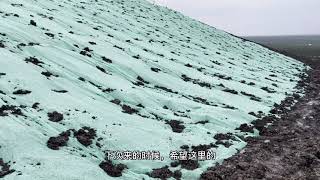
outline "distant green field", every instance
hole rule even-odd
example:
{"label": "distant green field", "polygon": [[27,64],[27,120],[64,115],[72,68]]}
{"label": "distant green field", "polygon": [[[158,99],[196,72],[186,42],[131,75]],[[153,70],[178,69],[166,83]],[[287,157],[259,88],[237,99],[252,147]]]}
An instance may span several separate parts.
{"label": "distant green field", "polygon": [[319,59],[320,61],[320,35],[315,35],[311,36],[258,36],[244,37],[244,38],[263,45],[276,49],[280,51],[285,52],[299,56],[308,57],[314,59]]}

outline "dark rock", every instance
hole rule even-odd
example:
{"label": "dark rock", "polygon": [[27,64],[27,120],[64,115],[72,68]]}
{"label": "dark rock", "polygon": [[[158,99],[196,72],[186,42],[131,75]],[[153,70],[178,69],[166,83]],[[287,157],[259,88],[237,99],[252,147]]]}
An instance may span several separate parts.
{"label": "dark rock", "polygon": [[56,111],[48,113],[49,121],[55,122],[59,122],[63,120],[63,114],[59,113]]}
{"label": "dark rock", "polygon": [[106,73],[106,70],[103,68],[99,66],[96,66],[97,69],[104,73]]}
{"label": "dark rock", "polygon": [[69,91],[65,90],[51,90],[58,93],[67,93]]}
{"label": "dark rock", "polygon": [[46,72],[42,72],[40,73],[48,78],[52,77],[50,76],[58,77],[58,75],[55,75],[48,71],[44,71]]}
{"label": "dark rock", "polygon": [[139,111],[127,105],[123,105],[122,108],[123,111],[121,111],[128,114],[132,114],[140,112]]}
{"label": "dark rock", "polygon": [[34,20],[30,20],[30,23],[28,24],[35,26],[37,26],[36,22]]}
{"label": "dark rock", "polygon": [[45,64],[43,62],[34,57],[28,57],[30,58],[26,58],[25,60],[27,63],[31,63],[38,66],[42,67],[41,63],[42,64]]}
{"label": "dark rock", "polygon": [[53,150],[59,150],[60,148],[61,147],[66,146],[69,139],[70,134],[70,130],[60,133],[57,137],[50,137],[48,141],[47,142],[47,147]]}
{"label": "dark rock", "polygon": [[116,164],[116,165],[114,164],[109,160],[105,161],[104,161],[99,164],[99,167],[105,171],[109,176],[114,177],[121,177],[122,175],[123,170],[127,168],[127,166],[123,164]]}
{"label": "dark rock", "polygon": [[173,177],[174,173],[167,167],[169,166],[167,166],[160,168],[156,169],[152,169],[154,170],[150,173],[148,175],[153,178],[158,178],[162,180],[165,180],[169,178]]}
{"label": "dark rock", "polygon": [[55,35],[51,33],[45,33],[46,35],[52,38],[54,38]]}
{"label": "dark rock", "polygon": [[180,133],[182,133],[185,128],[185,126],[181,124],[183,124],[183,122],[175,120],[169,120],[171,121],[166,121],[166,124],[169,124],[171,127],[173,132]]}
{"label": "dark rock", "polygon": [[10,169],[10,166],[7,162],[6,164],[2,158],[0,158],[0,178],[6,177],[5,176],[10,174],[14,172],[16,171],[12,169]]}
{"label": "dark rock", "polygon": [[227,92],[234,94],[238,94],[238,92],[234,90],[230,89],[225,89],[222,91]]}
{"label": "dark rock", "polygon": [[74,131],[74,135],[81,144],[87,147],[88,146],[92,144],[92,140],[96,137],[96,130],[92,129],[94,128],[86,127],[82,127],[82,128],[75,132]]}
{"label": "dark rock", "polygon": [[181,168],[189,170],[193,170],[198,168],[199,166],[199,165],[198,161],[194,160],[187,159],[189,160],[181,160],[179,161],[181,166]]}
{"label": "dark rock", "polygon": [[162,70],[158,68],[157,68],[151,67],[151,70],[155,72],[158,72]]}
{"label": "dark rock", "polygon": [[121,103],[122,102],[118,99],[114,99],[109,102],[113,103],[117,105],[120,105]]}
{"label": "dark rock", "polygon": [[20,89],[15,91],[14,90],[13,94],[18,95],[24,95],[32,93],[30,92],[32,91]]}
{"label": "dark rock", "polygon": [[108,58],[107,58],[104,56],[101,57],[103,61],[108,63],[112,63],[112,60]]}
{"label": "dark rock", "polygon": [[9,105],[2,105],[0,108],[0,116],[9,116],[7,115],[11,114],[19,116],[22,116],[23,114],[21,110],[21,108],[20,110],[17,106]]}
{"label": "dark rock", "polygon": [[40,103],[37,102],[33,104],[32,107],[34,109],[38,109],[40,104]]}
{"label": "dark rock", "polygon": [[254,129],[253,131],[254,127],[252,126],[247,125],[249,124],[243,123],[245,124],[241,124],[239,128],[236,129],[239,130],[242,132],[247,132],[254,133]]}

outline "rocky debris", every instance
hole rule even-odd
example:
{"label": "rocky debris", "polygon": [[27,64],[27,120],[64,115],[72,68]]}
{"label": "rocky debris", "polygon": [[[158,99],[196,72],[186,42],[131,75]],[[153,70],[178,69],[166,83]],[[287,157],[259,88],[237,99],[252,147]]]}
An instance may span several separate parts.
{"label": "rocky debris", "polygon": [[69,91],[65,90],[51,90],[57,93],[67,93]]}
{"label": "rocky debris", "polygon": [[88,127],[83,127],[77,131],[74,132],[74,135],[81,144],[87,147],[87,146],[91,145],[93,140],[96,136],[96,130],[92,128]]}
{"label": "rocky debris", "polygon": [[30,20],[30,23],[29,24],[33,26],[37,26],[36,22],[34,20]]}
{"label": "rocky debris", "polygon": [[192,150],[192,151],[196,152],[203,151],[207,151],[212,148],[216,148],[217,146],[214,144],[213,143],[206,145],[207,144],[202,144],[195,146],[191,146]]}
{"label": "rocky debris", "polygon": [[31,63],[40,67],[42,67],[42,64],[45,64],[43,62],[39,60],[35,57],[29,57],[25,59],[25,62],[30,63]]}
{"label": "rocky debris", "polygon": [[167,119],[166,124],[169,124],[171,127],[173,132],[178,133],[182,133],[185,128],[185,125],[184,127],[183,122],[175,120],[168,120]]}
{"label": "rocky debris", "polygon": [[56,111],[52,112],[50,112],[48,113],[49,121],[55,122],[59,122],[63,120],[63,114],[60,113]]}
{"label": "rocky debris", "polygon": [[207,120],[202,120],[204,121],[199,121],[194,124],[204,124],[202,125],[209,123],[209,121]]}
{"label": "rocky debris", "polygon": [[276,91],[271,89],[267,87],[262,87],[261,89],[269,93],[275,93]]}
{"label": "rocky debris", "polygon": [[154,170],[150,173],[147,173],[150,177],[155,178],[162,179],[160,180],[165,180],[170,178],[174,178],[175,179],[180,180],[182,175],[181,171],[177,170],[173,172],[170,170],[168,166],[164,166],[164,167],[156,169],[152,169]]}
{"label": "rocky debris", "polygon": [[34,109],[38,109],[40,104],[40,103],[37,102],[33,104],[32,107]]}
{"label": "rocky debris", "polygon": [[254,126],[246,124],[246,123],[242,124],[241,124],[239,128],[235,129],[238,130],[242,131],[240,132],[245,132],[254,133]]}
{"label": "rocky debris", "polygon": [[173,90],[162,86],[156,85],[155,84],[154,88],[159,89],[160,89],[169,93],[179,94],[177,93],[179,92],[173,91]]}
{"label": "rocky debris", "polygon": [[198,168],[199,168],[199,164],[198,161],[189,159],[187,160],[179,160],[179,164],[181,165],[181,168],[189,170],[194,170]]}
{"label": "rocky debris", "polygon": [[9,116],[7,115],[11,114],[19,116],[22,116],[23,114],[21,110],[21,109],[16,106],[12,105],[2,105],[0,108],[0,116]]}
{"label": "rocky debris", "polygon": [[44,71],[46,72],[42,72],[40,73],[48,78],[52,77],[50,76],[59,77],[58,75],[54,75],[54,74],[48,71]]}
{"label": "rocky debris", "polygon": [[69,138],[71,134],[71,130],[69,130],[61,133],[56,137],[50,137],[48,141],[47,142],[47,147],[53,150],[59,150],[60,148],[61,147],[66,146],[68,141],[69,141]]}
{"label": "rocky debris", "polygon": [[94,50],[92,50],[88,47],[86,47],[79,53],[84,56],[92,57],[91,52]]}
{"label": "rocky debris", "polygon": [[117,105],[120,105],[121,103],[122,102],[118,99],[114,99],[109,102],[113,103]]}
{"label": "rocky debris", "polygon": [[54,38],[55,35],[51,33],[47,33],[49,32],[45,33],[44,34],[52,38]]}
{"label": "rocky debris", "polygon": [[123,111],[121,112],[125,113],[130,114],[138,113],[139,111],[127,105],[122,105],[122,109]]}
{"label": "rocky debris", "polygon": [[160,72],[162,70],[158,68],[151,67],[151,71],[158,72]]}
{"label": "rocky debris", "polygon": [[6,164],[2,158],[0,158],[0,178],[2,178],[9,174],[13,173],[14,172],[16,171],[12,169],[10,169],[10,166],[7,162]]}
{"label": "rocky debris", "polygon": [[99,66],[96,66],[97,69],[104,73],[107,73],[105,69]]}
{"label": "rocky debris", "polygon": [[232,140],[236,140],[233,134],[229,133],[225,134],[221,133],[217,134],[214,136],[214,140],[215,139],[217,140],[215,144],[218,145],[222,145],[228,148],[229,147],[233,144],[229,141]]}
{"label": "rocky debris", "polygon": [[3,42],[0,41],[0,48],[5,48],[5,44],[4,46]]}
{"label": "rocky debris", "polygon": [[99,167],[105,171],[109,176],[114,177],[120,177],[122,176],[122,172],[126,169],[127,169],[127,166],[123,164],[119,163],[121,164],[114,164],[109,160],[108,160],[101,162],[99,165]]}
{"label": "rocky debris", "polygon": [[108,58],[107,58],[104,56],[101,57],[103,61],[108,63],[112,63],[112,60]]}
{"label": "rocky debris", "polygon": [[249,99],[256,101],[261,102],[261,98],[255,96],[255,95],[248,93],[247,93],[243,91],[241,91],[241,94],[247,96],[251,98]]}
{"label": "rocky debris", "polygon": [[32,91],[21,89],[17,90],[12,93],[15,95],[24,95],[32,93],[30,92]]}
{"label": "rocky debris", "polygon": [[239,93],[235,90],[229,89],[225,89],[222,91],[227,92],[233,94],[237,94]]}

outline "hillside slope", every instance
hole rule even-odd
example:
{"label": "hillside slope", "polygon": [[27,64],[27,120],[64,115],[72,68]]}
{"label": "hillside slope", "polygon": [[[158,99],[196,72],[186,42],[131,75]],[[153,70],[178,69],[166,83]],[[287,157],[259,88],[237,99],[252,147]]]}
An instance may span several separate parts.
{"label": "hillside slope", "polygon": [[[168,9],[153,5],[143,0],[86,0],[82,1],[70,0],[46,0],[42,1],[30,0],[1,0],[0,5],[0,166],[0,175],[7,179],[83,179],[87,180],[110,179],[118,175],[120,179],[138,179],[162,176],[156,173],[166,171],[165,176],[179,178],[182,172],[182,179],[196,179],[208,167],[229,157],[246,145],[240,136],[253,135],[257,133],[244,133],[234,129],[265,115],[277,103],[293,92],[304,67],[302,63],[271,51],[253,43],[242,40]],[[121,160],[105,161],[106,152],[115,150],[159,151],[164,159],[155,161]],[[216,152],[216,159],[208,161],[181,161],[175,164],[169,157],[170,151],[180,151],[181,147],[188,150],[210,149]],[[151,171],[171,164],[173,167]]]}

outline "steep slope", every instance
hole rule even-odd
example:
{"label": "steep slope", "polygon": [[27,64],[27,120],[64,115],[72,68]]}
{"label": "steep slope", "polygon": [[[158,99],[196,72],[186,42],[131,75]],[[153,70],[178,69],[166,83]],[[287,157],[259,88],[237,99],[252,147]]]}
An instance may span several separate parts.
{"label": "steep slope", "polygon": [[[196,179],[208,167],[229,157],[247,144],[240,137],[255,134],[241,132],[235,129],[241,125],[251,130],[246,124],[264,115],[277,103],[293,92],[304,67],[302,63],[271,51],[253,43],[242,40],[163,7],[155,6],[143,0],[86,0],[82,1],[70,0],[47,0],[43,1],[31,0],[1,0],[0,5],[0,135],[0,167],[5,167],[0,171],[6,179],[110,179],[118,175],[122,179],[138,179],[154,177],[174,177],[178,179],[182,172],[182,179]],[[154,161],[122,160],[105,161],[106,151],[159,151],[163,159]],[[187,147],[195,151],[211,149],[216,153],[216,159],[207,161],[181,161],[175,164],[169,157],[170,151],[179,151]],[[151,173],[152,169],[164,167],[169,164],[174,167],[158,169]]]}

